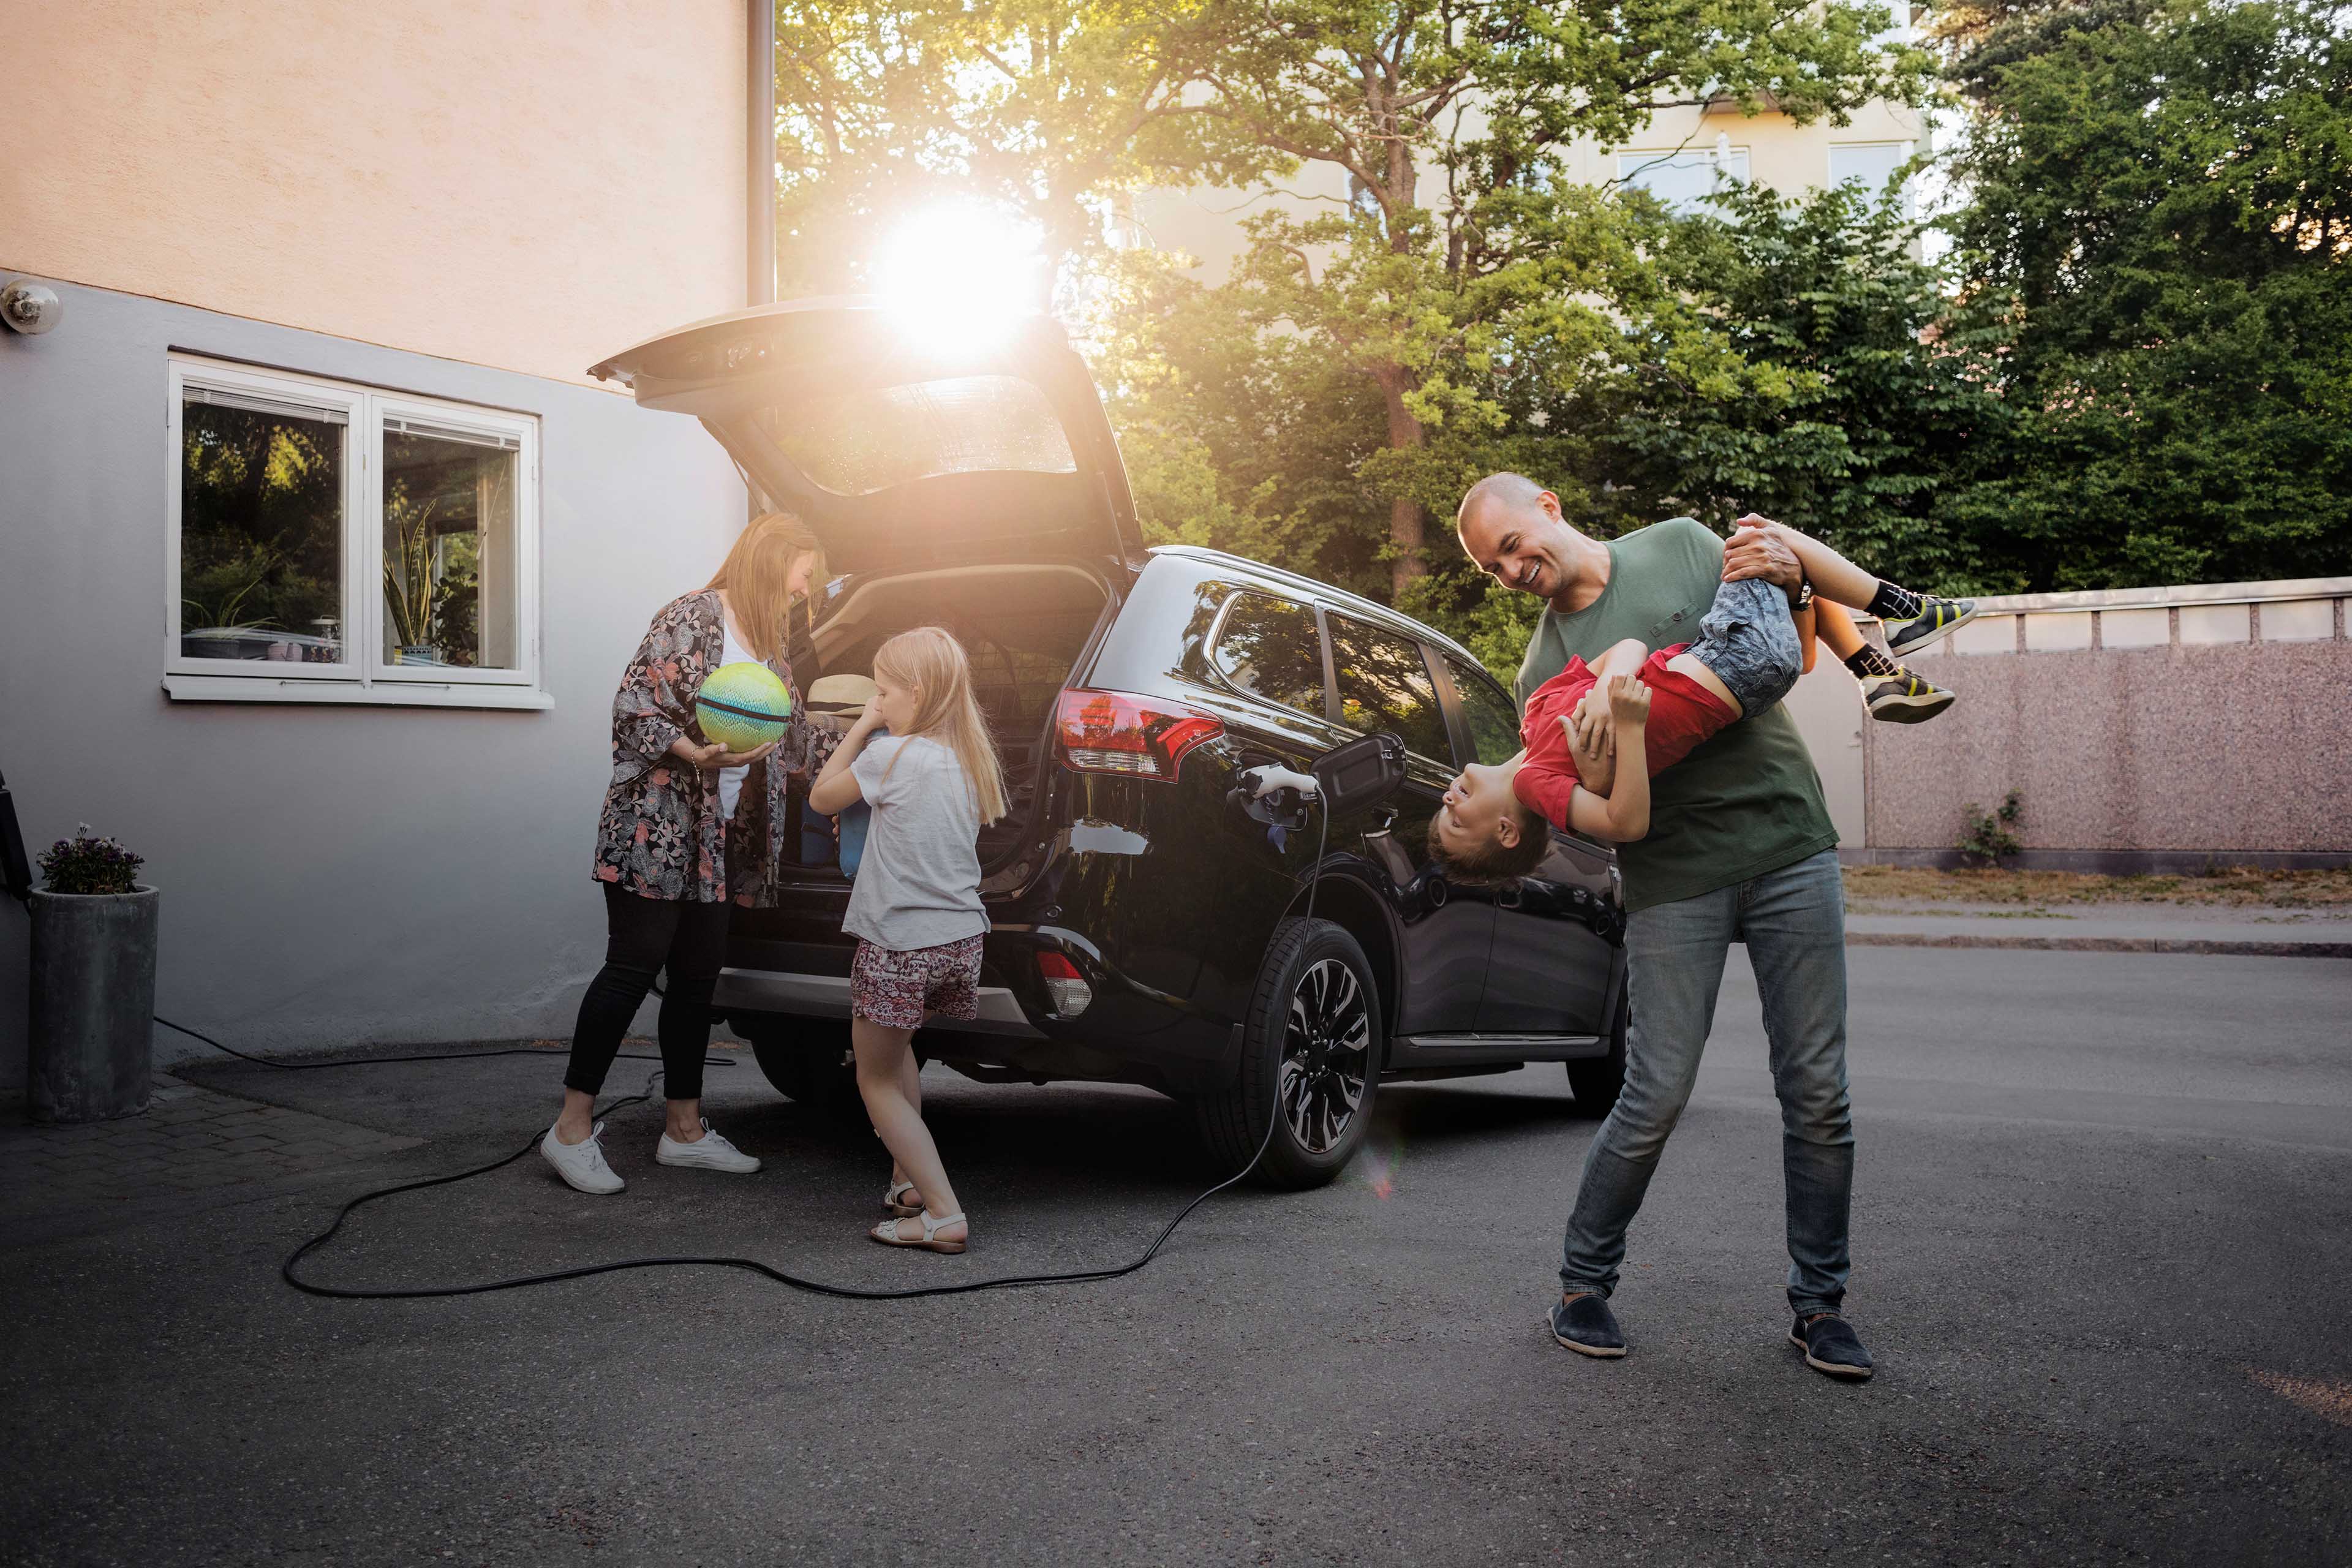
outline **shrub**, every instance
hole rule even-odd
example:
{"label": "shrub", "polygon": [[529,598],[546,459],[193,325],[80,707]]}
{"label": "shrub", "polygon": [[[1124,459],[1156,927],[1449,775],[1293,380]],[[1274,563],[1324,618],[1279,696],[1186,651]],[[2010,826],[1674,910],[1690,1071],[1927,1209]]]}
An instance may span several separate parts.
{"label": "shrub", "polygon": [[137,869],[143,864],[143,858],[131,852],[113,839],[96,837],[89,824],[79,824],[74,838],[59,840],[38,858],[47,891],[65,894],[113,895],[133,891]]}
{"label": "shrub", "polygon": [[1979,867],[1997,867],[2003,858],[2017,853],[2021,847],[2014,830],[2021,822],[2021,794],[2011,789],[1994,813],[1986,813],[1973,801],[1963,805],[1966,829],[1957,846],[1967,864]]}

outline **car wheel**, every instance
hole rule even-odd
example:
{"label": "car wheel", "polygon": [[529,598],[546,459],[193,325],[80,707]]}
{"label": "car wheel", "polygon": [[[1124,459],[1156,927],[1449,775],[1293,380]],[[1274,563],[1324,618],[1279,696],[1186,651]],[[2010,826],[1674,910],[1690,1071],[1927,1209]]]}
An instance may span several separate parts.
{"label": "car wheel", "polygon": [[1357,942],[1342,928],[1323,921],[1288,920],[1277,927],[1266,952],[1244,1026],[1237,1082],[1230,1089],[1201,1097],[1194,1102],[1203,1139],[1215,1161],[1226,1170],[1241,1170],[1264,1142],[1265,1152],[1251,1174],[1258,1184],[1292,1190],[1328,1184],[1346,1166],[1365,1137],[1376,1094],[1385,1034],[1370,964]]}
{"label": "car wheel", "polygon": [[849,1057],[850,1037],[847,1021],[796,1018],[736,1018],[729,1022],[750,1041],[761,1070],[774,1088],[794,1101],[845,1122],[864,1118],[865,1111]]}
{"label": "car wheel", "polygon": [[1630,1016],[1630,998],[1627,988],[1622,985],[1607,1051],[1605,1056],[1569,1061],[1564,1066],[1576,1105],[1582,1112],[1597,1117],[1605,1115],[1615,1104],[1623,1088]]}

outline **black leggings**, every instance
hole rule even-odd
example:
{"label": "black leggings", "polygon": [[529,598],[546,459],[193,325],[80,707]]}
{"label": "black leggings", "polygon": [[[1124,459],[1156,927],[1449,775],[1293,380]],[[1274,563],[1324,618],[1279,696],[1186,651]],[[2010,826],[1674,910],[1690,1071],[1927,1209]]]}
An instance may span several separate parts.
{"label": "black leggings", "polygon": [[593,1096],[598,1094],[623,1038],[660,970],[667,969],[667,983],[659,1014],[658,1035],[664,1067],[664,1095],[674,1100],[699,1100],[710,1025],[709,1004],[722,962],[730,905],[641,897],[608,884],[604,888],[608,921],[608,957],[584,994],[577,1021],[564,1086]]}

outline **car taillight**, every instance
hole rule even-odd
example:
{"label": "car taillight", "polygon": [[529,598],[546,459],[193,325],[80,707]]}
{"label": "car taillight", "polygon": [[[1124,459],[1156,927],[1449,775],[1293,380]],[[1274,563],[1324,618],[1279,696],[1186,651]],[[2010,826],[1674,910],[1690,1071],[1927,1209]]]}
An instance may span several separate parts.
{"label": "car taillight", "polygon": [[1111,691],[1067,689],[1059,695],[1056,728],[1065,763],[1074,770],[1173,781],[1182,757],[1192,749],[1222,734],[1222,722],[1214,717],[1175,702]]}
{"label": "car taillight", "polygon": [[1073,1018],[1083,1013],[1091,1003],[1091,988],[1069,958],[1058,952],[1040,952],[1035,958],[1038,973],[1056,1016]]}

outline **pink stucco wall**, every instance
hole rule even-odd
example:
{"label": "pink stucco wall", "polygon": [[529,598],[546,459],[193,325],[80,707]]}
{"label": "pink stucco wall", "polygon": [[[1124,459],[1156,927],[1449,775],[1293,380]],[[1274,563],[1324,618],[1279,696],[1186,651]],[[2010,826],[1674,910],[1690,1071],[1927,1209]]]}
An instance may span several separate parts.
{"label": "pink stucco wall", "polygon": [[2352,640],[1937,657],[1919,670],[1959,692],[1959,702],[1928,726],[1863,725],[1870,848],[1949,848],[1962,833],[1963,802],[1991,807],[2011,788],[2022,795],[2024,847],[2038,849],[2313,852],[2352,850]]}
{"label": "pink stucco wall", "polygon": [[0,267],[473,363],[574,381],[594,361],[652,331],[743,303],[745,10],[740,0],[214,0],[178,5],[91,0],[48,7],[0,0],[6,45],[6,150],[0,156]]}

